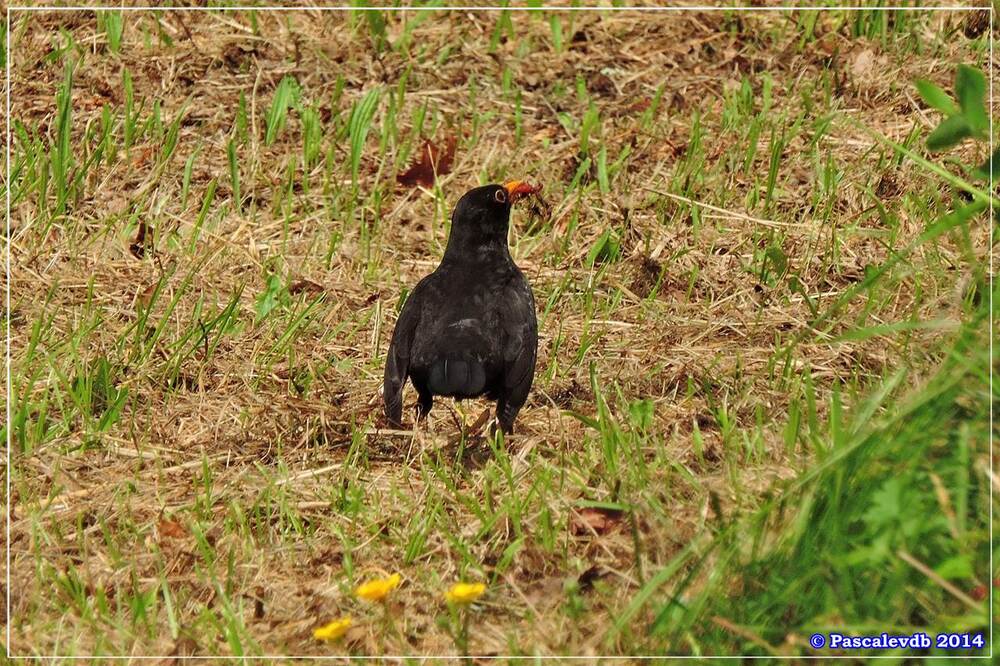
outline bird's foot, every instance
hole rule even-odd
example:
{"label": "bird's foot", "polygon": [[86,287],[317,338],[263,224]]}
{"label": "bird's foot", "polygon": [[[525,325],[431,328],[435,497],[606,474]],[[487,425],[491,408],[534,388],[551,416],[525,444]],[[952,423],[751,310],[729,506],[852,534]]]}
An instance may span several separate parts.
{"label": "bird's foot", "polygon": [[489,432],[490,438],[496,438],[498,434],[502,434],[504,440],[508,440],[511,436],[512,432],[512,424],[505,424],[501,419],[494,418],[490,424]]}

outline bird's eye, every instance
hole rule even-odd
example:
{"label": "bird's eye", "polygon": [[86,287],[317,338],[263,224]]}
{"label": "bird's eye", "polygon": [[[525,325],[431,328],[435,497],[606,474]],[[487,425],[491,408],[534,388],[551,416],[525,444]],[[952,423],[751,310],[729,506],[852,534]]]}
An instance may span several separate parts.
{"label": "bird's eye", "polygon": [[495,192],[495,200],[499,203],[507,203],[507,196],[506,192],[502,189],[497,189]]}

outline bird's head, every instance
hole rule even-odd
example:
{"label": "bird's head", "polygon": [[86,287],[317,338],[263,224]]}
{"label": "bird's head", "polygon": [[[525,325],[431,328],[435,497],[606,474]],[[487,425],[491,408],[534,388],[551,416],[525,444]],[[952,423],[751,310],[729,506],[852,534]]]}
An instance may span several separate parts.
{"label": "bird's head", "polygon": [[511,205],[519,199],[538,192],[542,188],[533,186],[524,181],[515,180],[502,185],[492,184],[471,189],[461,197],[454,210],[453,223],[477,226],[485,231],[493,229],[506,231]]}

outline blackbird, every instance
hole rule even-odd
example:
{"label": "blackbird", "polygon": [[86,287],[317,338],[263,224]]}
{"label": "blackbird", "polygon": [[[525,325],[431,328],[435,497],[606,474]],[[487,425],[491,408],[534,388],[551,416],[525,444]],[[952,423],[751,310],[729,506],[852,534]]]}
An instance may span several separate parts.
{"label": "blackbird", "polygon": [[533,294],[525,277],[512,260],[506,243],[512,202],[539,190],[522,181],[513,181],[503,185],[492,184],[469,190],[458,202],[453,212],[451,230],[443,258],[436,270],[422,279],[407,299],[397,321],[388,351],[384,379],[384,408],[387,419],[394,427],[401,427],[403,386],[409,377],[418,394],[418,418],[423,418],[431,410],[435,396],[447,396],[460,400],[484,395],[497,403],[496,417],[503,432],[509,434],[532,385],[537,355],[537,323]]}

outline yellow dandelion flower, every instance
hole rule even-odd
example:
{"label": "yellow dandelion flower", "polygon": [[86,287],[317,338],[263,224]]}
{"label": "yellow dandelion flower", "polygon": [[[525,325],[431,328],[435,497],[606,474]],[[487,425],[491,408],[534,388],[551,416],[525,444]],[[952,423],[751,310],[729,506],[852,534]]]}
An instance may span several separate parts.
{"label": "yellow dandelion flower", "polygon": [[340,619],[333,621],[322,627],[315,629],[313,633],[314,638],[318,640],[333,641],[343,637],[353,624],[353,620],[349,615]]}
{"label": "yellow dandelion flower", "polygon": [[458,604],[468,604],[475,601],[484,594],[486,587],[484,583],[456,583],[445,593],[445,597],[448,602]]}
{"label": "yellow dandelion flower", "polygon": [[381,601],[393,590],[401,583],[401,575],[397,573],[385,578],[375,579],[364,583],[355,589],[355,595],[360,598],[371,601]]}

